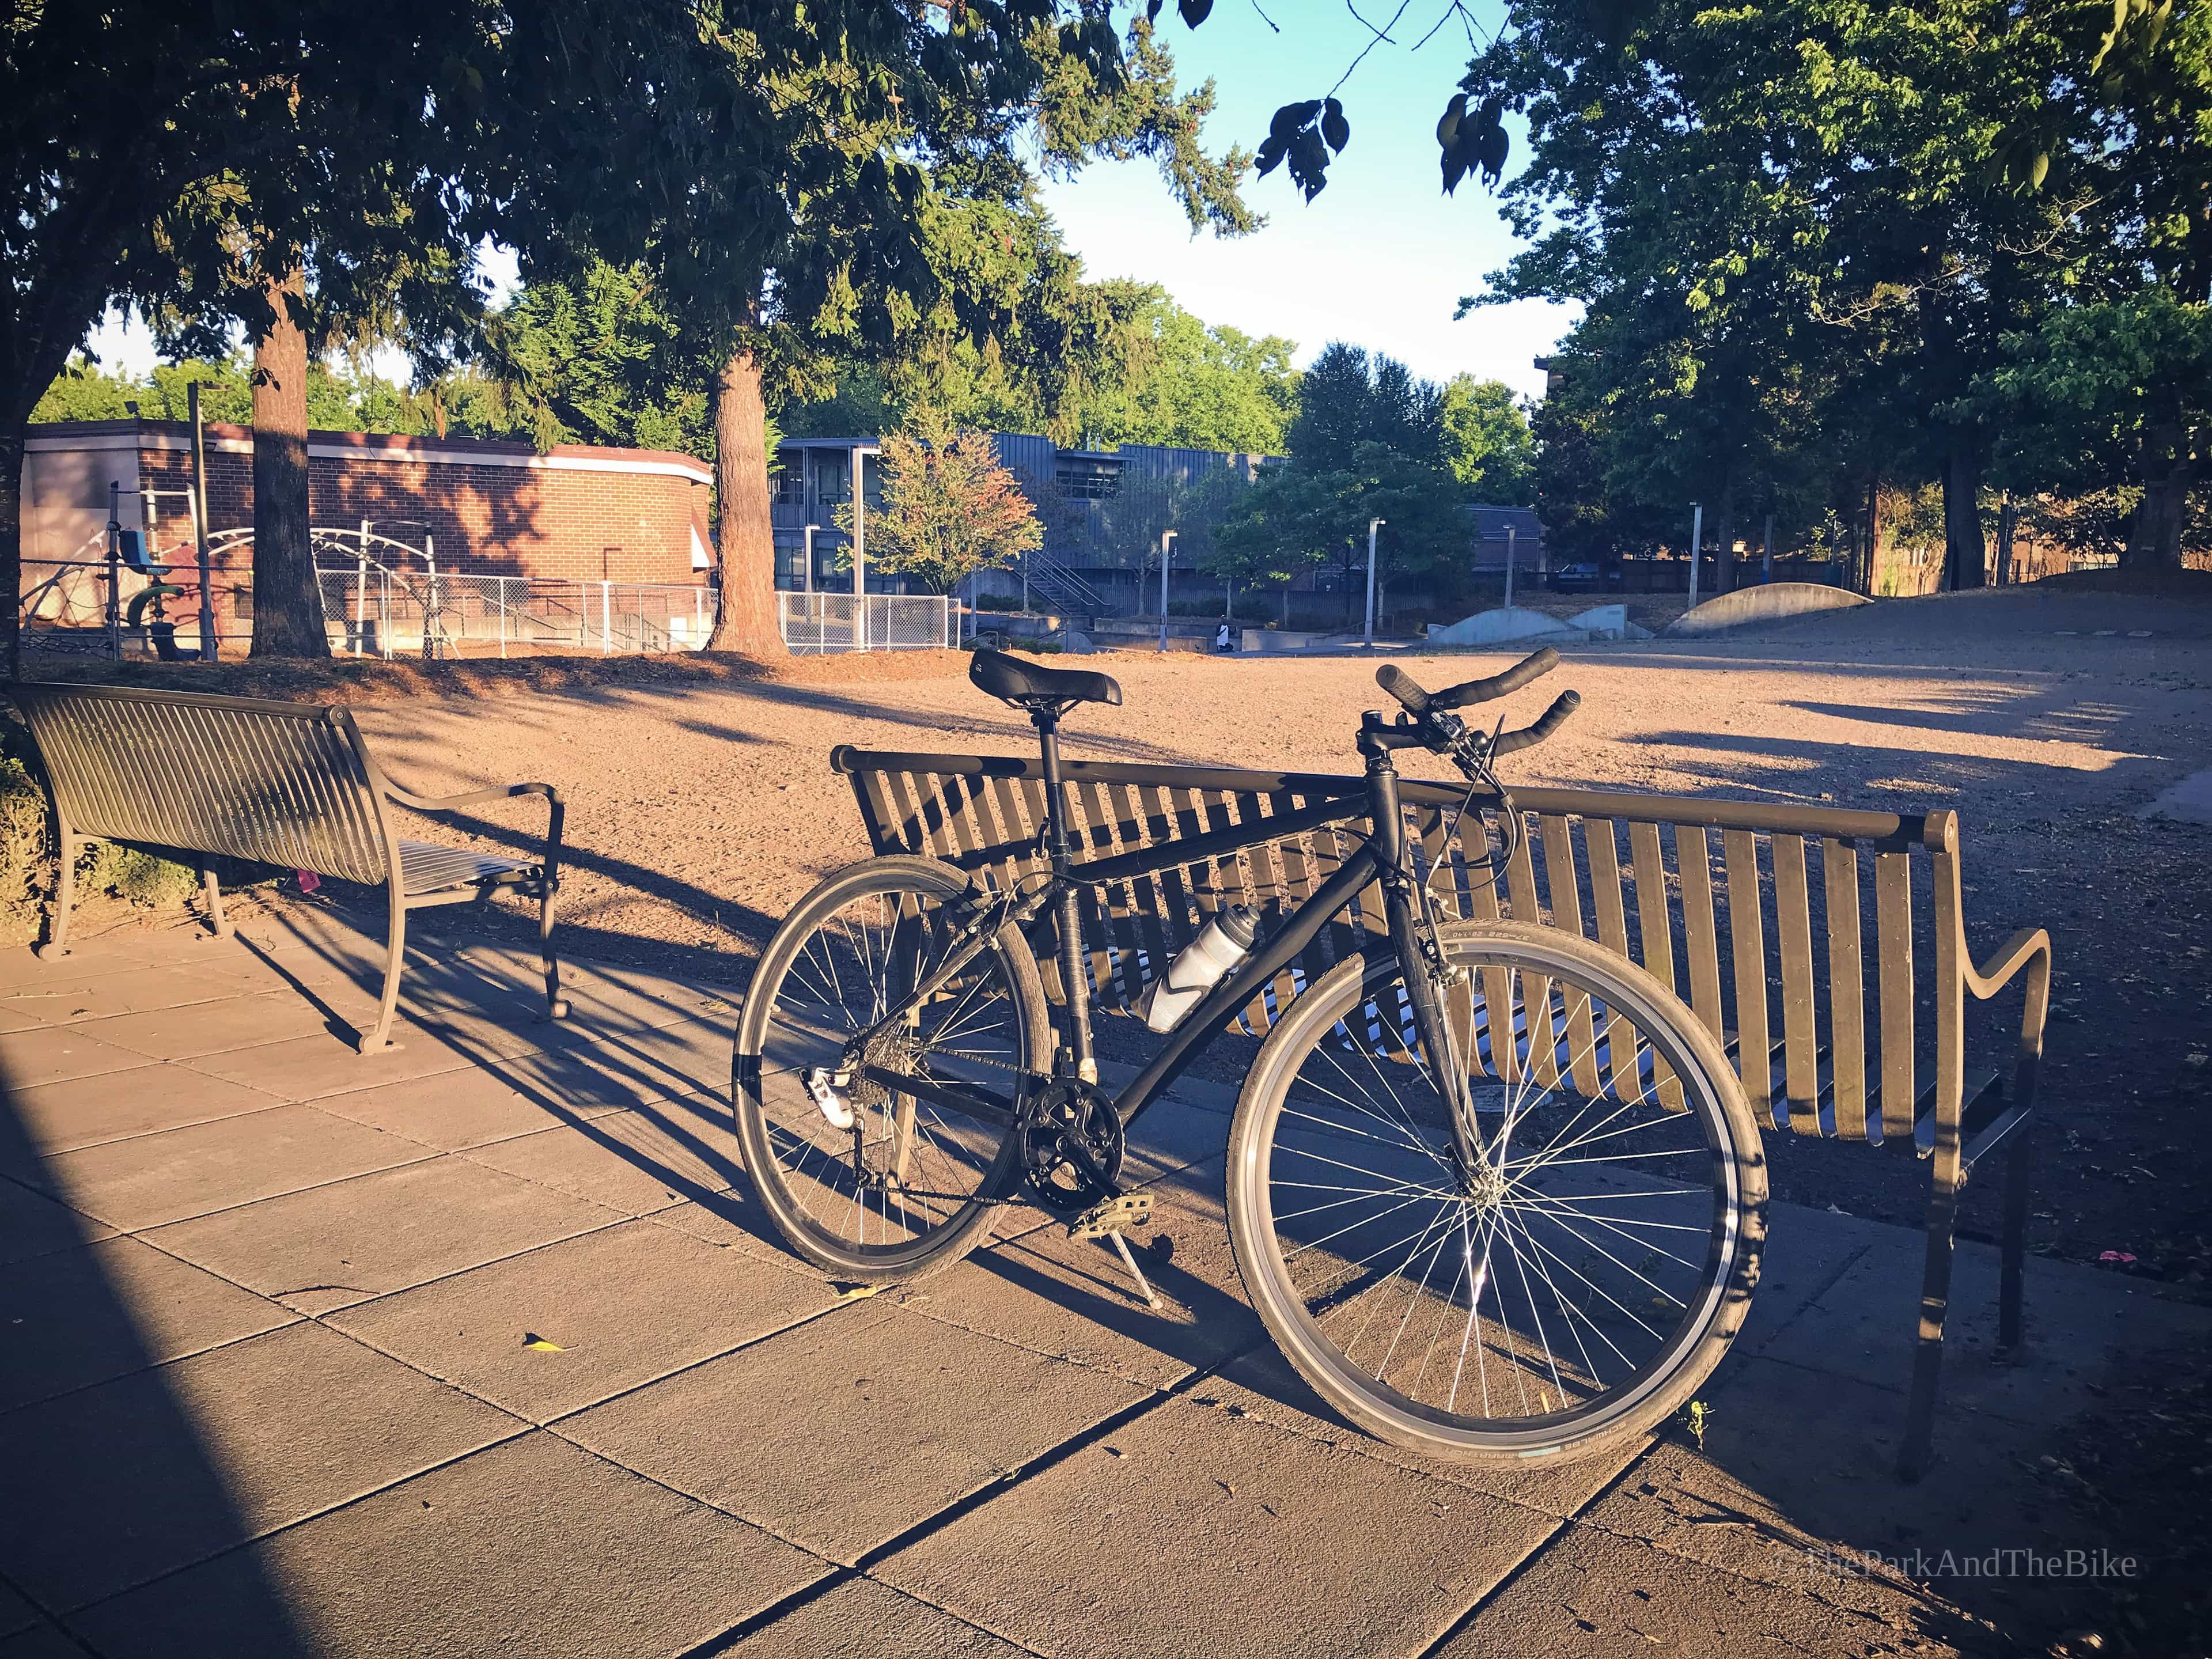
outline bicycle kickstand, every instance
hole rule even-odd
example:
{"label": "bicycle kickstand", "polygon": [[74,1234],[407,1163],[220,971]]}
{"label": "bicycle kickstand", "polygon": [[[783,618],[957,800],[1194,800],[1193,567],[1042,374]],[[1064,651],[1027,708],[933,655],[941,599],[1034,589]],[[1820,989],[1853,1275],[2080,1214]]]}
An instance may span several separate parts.
{"label": "bicycle kickstand", "polygon": [[1110,1242],[1149,1308],[1158,1311],[1164,1305],[1147,1281],[1124,1237],[1124,1229],[1149,1221],[1152,1207],[1151,1194],[1138,1192],[1109,1199],[1083,1213],[1068,1224],[1068,1237],[1072,1239],[1103,1237]]}

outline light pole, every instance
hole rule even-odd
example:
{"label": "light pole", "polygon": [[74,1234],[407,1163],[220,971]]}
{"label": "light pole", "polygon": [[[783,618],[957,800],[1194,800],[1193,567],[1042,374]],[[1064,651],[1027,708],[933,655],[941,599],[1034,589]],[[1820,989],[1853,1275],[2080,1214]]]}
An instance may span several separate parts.
{"label": "light pole", "polygon": [[866,576],[864,470],[864,457],[881,454],[878,446],[855,446],[851,452],[851,500],[853,516],[853,592],[854,599],[854,634],[857,650],[866,650]]}
{"label": "light pole", "polygon": [[1504,608],[1509,611],[1513,608],[1513,592],[1516,571],[1517,526],[1510,521],[1507,526],[1508,546],[1504,595]]}
{"label": "light pole", "polygon": [[1171,530],[1163,532],[1161,549],[1161,589],[1160,592],[1161,617],[1158,650],[1162,653],[1168,651],[1169,575],[1172,545],[1179,533]]}
{"label": "light pole", "polygon": [[1376,595],[1377,531],[1387,520],[1379,517],[1370,519],[1368,532],[1368,550],[1364,642],[1368,648],[1373,646]]}
{"label": "light pole", "polygon": [[815,556],[813,538],[821,527],[817,525],[810,523],[803,526],[804,548],[803,552],[802,592],[809,595],[812,592],[812,576]]}
{"label": "light pole", "polygon": [[1699,573],[1698,569],[1702,540],[1702,502],[1693,502],[1693,525],[1688,592],[1688,609],[1694,609],[1698,603]]}

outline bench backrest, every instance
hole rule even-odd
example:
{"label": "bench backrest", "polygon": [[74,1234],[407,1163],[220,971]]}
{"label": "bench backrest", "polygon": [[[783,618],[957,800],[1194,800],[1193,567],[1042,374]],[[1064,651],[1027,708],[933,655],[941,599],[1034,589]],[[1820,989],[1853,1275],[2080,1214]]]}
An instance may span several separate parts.
{"label": "bench backrest", "polygon": [[[1454,823],[1464,791],[1407,781],[1401,783],[1419,871],[1450,914],[1534,921],[1583,934],[1648,969],[1735,1048],[1738,1070],[1756,1113],[1802,1132],[1853,1139],[1906,1137],[1931,1104],[1956,1111],[1964,1039],[1956,816],[1905,816],[1802,805],[1534,788],[1514,791],[1527,830],[1503,872],[1483,872],[1504,848],[1495,801],[1480,802]],[[1347,831],[1323,827],[1271,839],[1268,823],[1334,799],[1362,811],[1364,783],[1357,777],[1072,761],[1062,763],[1069,833],[1091,858],[1182,840],[1194,855],[1177,869],[1083,894],[1090,993],[1103,1006],[1126,1009],[1214,908],[1241,901],[1277,915],[1317,890],[1352,848]],[[830,758],[850,780],[874,849],[934,854],[1000,884],[1047,867],[1038,838],[1047,811],[1037,760],[838,750]],[[1297,992],[1385,924],[1373,886],[1239,1018],[1256,1035]],[[1054,964],[1041,959],[1054,1000],[1065,996]]]}
{"label": "bench backrest", "polygon": [[7,691],[25,717],[54,793],[57,811],[66,833],[225,855],[368,884],[384,883],[390,873],[392,839],[381,805],[381,780],[347,710],[280,702],[101,686],[25,683]]}

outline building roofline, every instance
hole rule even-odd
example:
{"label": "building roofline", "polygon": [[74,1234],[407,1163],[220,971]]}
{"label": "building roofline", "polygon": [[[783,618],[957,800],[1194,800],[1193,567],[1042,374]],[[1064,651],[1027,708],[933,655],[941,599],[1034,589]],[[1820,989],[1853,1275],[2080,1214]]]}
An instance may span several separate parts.
{"label": "building roofline", "polygon": [[[514,440],[311,430],[307,447],[312,459],[358,458],[423,464],[521,466],[535,470],[608,471],[681,476],[698,483],[712,483],[708,464],[683,453],[584,445],[557,445],[541,453],[530,443]],[[27,428],[27,448],[33,453],[113,449],[187,449],[191,438],[188,422],[139,418],[119,421],[47,422]],[[204,427],[209,448],[224,453],[252,453],[252,428],[212,422]]]}

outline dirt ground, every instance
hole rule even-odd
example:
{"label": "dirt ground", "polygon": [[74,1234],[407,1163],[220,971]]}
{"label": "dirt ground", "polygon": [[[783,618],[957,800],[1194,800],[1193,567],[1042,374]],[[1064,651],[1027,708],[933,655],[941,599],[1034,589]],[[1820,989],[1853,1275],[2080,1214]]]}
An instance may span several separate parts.
{"label": "dirt ground", "polygon": [[[1588,647],[1516,706],[1527,719],[1564,685],[1582,692],[1583,710],[1554,741],[1510,763],[1511,781],[1920,810],[1953,805],[1963,817],[1969,937],[1984,952],[2023,925],[2052,930],[2057,965],[2032,1248],[2153,1278],[2201,1286],[2212,1263],[2204,1203],[2212,1142],[2196,1131],[2212,1038],[2211,829],[2138,816],[2164,788],[2212,763],[2212,576],[2190,578],[2160,593],[2119,593],[2098,580],[1887,603],[1717,640]],[[848,787],[826,764],[833,745],[1023,753],[1034,746],[1027,721],[967,684],[963,654],[937,653],[799,661],[770,672],[729,659],[629,659],[222,671],[224,690],[350,702],[395,779],[423,793],[529,777],[557,784],[570,802],[563,922],[575,952],[652,962],[738,986],[777,919],[820,875],[867,850]],[[1350,771],[1358,713],[1384,701],[1360,658],[1243,660],[1124,652],[1086,659],[1122,682],[1124,705],[1078,710],[1064,737],[1072,755]],[[1772,1139],[1778,1196],[1907,1223],[1919,1218],[1924,1165],[1782,1135]],[[1504,655],[1455,653],[1396,659],[1425,684],[1495,672]],[[458,823],[495,843],[538,822],[532,802]],[[1963,1231],[1995,1236],[1995,1183],[1970,1194]],[[1206,1069],[1233,1079],[1248,1053],[1224,1043]],[[1445,775],[1440,763],[1416,755],[1407,769]]]}

